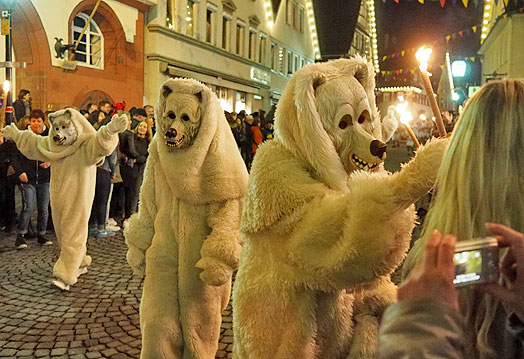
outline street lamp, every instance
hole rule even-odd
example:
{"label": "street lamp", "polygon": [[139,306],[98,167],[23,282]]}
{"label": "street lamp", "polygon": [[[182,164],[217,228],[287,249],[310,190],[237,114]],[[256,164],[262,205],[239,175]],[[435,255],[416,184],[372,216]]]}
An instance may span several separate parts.
{"label": "street lamp", "polygon": [[467,66],[466,62],[463,60],[452,61],[451,68],[453,77],[464,77],[466,72]]}

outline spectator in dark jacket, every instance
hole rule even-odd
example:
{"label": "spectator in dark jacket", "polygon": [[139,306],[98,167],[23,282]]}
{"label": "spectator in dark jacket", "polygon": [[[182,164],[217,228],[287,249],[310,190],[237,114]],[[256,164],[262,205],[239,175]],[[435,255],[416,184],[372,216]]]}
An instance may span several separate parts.
{"label": "spectator in dark jacket", "polygon": [[0,226],[4,227],[5,232],[9,233],[13,231],[15,226],[15,219],[16,215],[15,210],[15,185],[11,178],[15,178],[16,174],[8,175],[9,170],[12,170],[11,161],[13,154],[17,151],[16,146],[13,141],[5,141],[0,131]]}
{"label": "spectator in dark jacket", "polygon": [[[28,231],[28,226],[33,212],[36,206],[38,211],[37,228],[38,243],[42,245],[49,245],[53,243],[45,238],[49,213],[49,205],[50,195],[49,191],[50,175],[50,163],[31,160],[22,155],[18,150],[12,157],[12,165],[16,175],[20,182],[20,188],[22,195],[23,208],[19,217],[18,230],[18,234],[15,245],[18,249],[28,248],[25,238]],[[40,110],[35,110],[31,112],[29,129],[38,135],[47,136],[49,131],[43,123],[44,113]]]}
{"label": "spectator in dark jacket", "polygon": [[31,101],[31,96],[30,91],[22,88],[19,92],[17,99],[13,104],[14,110],[15,120],[18,121],[23,117],[30,114],[32,110]]}

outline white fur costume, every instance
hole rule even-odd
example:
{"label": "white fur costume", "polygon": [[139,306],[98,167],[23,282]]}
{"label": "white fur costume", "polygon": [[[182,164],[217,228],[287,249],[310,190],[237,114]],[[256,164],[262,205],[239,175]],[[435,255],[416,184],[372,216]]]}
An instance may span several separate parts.
{"label": "white fur costume", "polygon": [[[168,81],[162,86],[156,114],[159,129],[149,148],[149,155],[141,188],[139,212],[130,218],[125,234],[129,249],[127,257],[130,265],[137,274],[146,274],[140,310],[142,338],[142,359],[174,358],[214,358],[218,345],[222,312],[229,300],[232,271],[237,267],[241,249],[240,239],[238,233],[242,203],[247,183],[247,172],[226,119],[215,95],[204,85],[194,80],[177,79]],[[181,110],[176,113],[177,119],[183,116],[185,104],[194,106],[195,101],[199,102],[200,128],[192,145],[185,148],[168,148],[163,137],[172,122],[168,117],[168,111]]]}
{"label": "white fur costume", "polygon": [[[373,173],[355,170],[349,177],[338,153],[351,154],[360,142],[373,139],[381,139],[381,128],[374,100],[374,72],[371,65],[359,58],[306,66],[294,75],[287,86],[278,104],[276,118],[276,139],[261,146],[257,152],[250,176],[241,223],[241,232],[245,241],[233,292],[234,359],[304,359],[373,358],[376,350],[376,338],[381,312],[395,300],[396,289],[390,280],[390,274],[405,256],[415,219],[412,203],[432,187],[447,141],[435,141],[418,151],[416,159],[392,176],[382,169]],[[348,126],[368,128],[370,132],[358,131],[347,142],[343,142],[339,123],[333,123],[342,108],[357,114]],[[371,119],[363,115],[362,125],[357,125],[358,107],[370,111]]]}
{"label": "white fur costume", "polygon": [[91,258],[87,253],[88,222],[94,197],[96,178],[96,165],[102,162],[116,147],[118,143],[118,133],[124,131],[127,125],[126,117],[115,118],[107,125],[96,131],[83,115],[72,109],[66,109],[50,114],[50,118],[62,116],[68,112],[77,132],[77,140],[69,146],[58,146],[53,139],[54,129],[52,125],[49,136],[44,137],[35,135],[32,131],[19,131],[13,123],[3,131],[7,138],[11,138],[16,144],[21,153],[29,159],[42,161],[51,163],[50,198],[54,228],[60,248],[60,255],[53,269],[53,275],[69,285],[74,285],[77,281],[80,267],[90,266]]}

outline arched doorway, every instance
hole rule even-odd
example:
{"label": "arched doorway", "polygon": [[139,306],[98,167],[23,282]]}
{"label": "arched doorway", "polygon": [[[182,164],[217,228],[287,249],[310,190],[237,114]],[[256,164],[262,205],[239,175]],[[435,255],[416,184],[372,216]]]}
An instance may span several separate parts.
{"label": "arched doorway", "polygon": [[98,104],[102,101],[109,101],[110,103],[114,103],[110,96],[106,93],[100,90],[94,90],[81,97],[81,101],[78,106],[81,109],[86,109],[87,105],[90,103]]}

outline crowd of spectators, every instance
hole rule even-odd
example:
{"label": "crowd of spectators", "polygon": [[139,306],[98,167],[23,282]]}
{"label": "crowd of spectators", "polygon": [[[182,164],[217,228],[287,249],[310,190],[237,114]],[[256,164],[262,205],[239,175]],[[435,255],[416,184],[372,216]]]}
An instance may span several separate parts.
{"label": "crowd of spectators", "polygon": [[240,152],[248,170],[250,170],[254,156],[259,146],[265,141],[273,139],[274,131],[272,114],[275,112],[274,105],[270,112],[271,117],[267,116],[265,110],[260,110],[249,115],[243,110],[238,113],[225,111],[225,115],[231,129]]}
{"label": "crowd of spectators", "polygon": [[[117,148],[97,169],[95,193],[89,225],[89,235],[98,238],[113,237],[118,230],[127,225],[127,219],[137,210],[139,191],[148,154],[148,146],[155,130],[154,109],[150,104],[142,108],[134,107],[126,113],[129,119],[129,129],[119,136],[120,142]],[[16,231],[16,249],[28,248],[28,239],[37,238],[37,243],[44,245],[52,245],[52,241],[46,237],[46,231],[52,227],[49,188],[51,163],[31,160],[22,155],[12,141],[5,141],[0,135],[0,227],[6,232],[11,233]],[[48,136],[50,125],[47,117],[50,112],[45,113],[39,109],[33,109],[30,90],[21,89],[14,105],[14,122],[20,130],[29,130],[40,136]],[[90,103],[82,109],[73,108],[80,111],[96,130],[107,124],[115,113],[123,111],[123,104],[114,105],[110,102],[104,100],[97,104]],[[20,191],[21,209],[16,213],[16,189]],[[31,222],[36,209],[36,215]]]}

